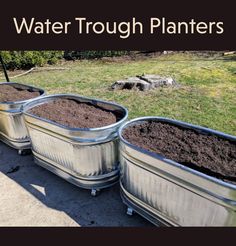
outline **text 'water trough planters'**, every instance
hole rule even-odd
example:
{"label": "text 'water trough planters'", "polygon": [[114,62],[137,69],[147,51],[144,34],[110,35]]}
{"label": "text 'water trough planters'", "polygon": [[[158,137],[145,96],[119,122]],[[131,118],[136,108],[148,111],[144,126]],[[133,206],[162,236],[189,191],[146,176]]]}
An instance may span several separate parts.
{"label": "text 'water trough planters'", "polygon": [[[21,109],[22,105],[35,99],[35,96],[34,98],[18,100],[16,101],[8,101],[0,102],[0,140],[4,142],[10,146],[16,149],[21,153],[25,150],[30,148],[30,142],[28,134],[24,123],[23,116]],[[0,84],[0,94],[1,92],[1,86],[6,85],[20,91],[28,90],[30,92],[37,92],[40,96],[44,95],[44,90],[39,88],[35,88],[35,87],[17,83],[11,82],[4,82]]]}
{"label": "text 'water trough planters'", "polygon": [[126,129],[133,126],[137,126],[146,122],[161,122],[187,129],[193,130],[201,134],[211,136],[215,136],[221,139],[229,141],[233,144],[236,143],[236,137],[206,128],[189,124],[184,122],[158,117],[142,117],[126,123],[119,129],[120,145],[121,178],[120,182],[121,188],[121,195],[124,202],[128,207],[127,213],[131,215],[133,210],[137,212],[155,224],[162,224],[176,226],[236,226],[236,184],[232,182],[227,182],[217,178],[210,176],[169,159],[162,156],[146,150],[128,142],[122,135]]}
{"label": "text 'water trough planters'", "polygon": [[[119,175],[118,140],[118,129],[127,118],[128,114],[127,110],[123,107],[116,104],[88,98],[76,95],[61,94],[59,95],[52,95],[41,98],[25,105],[23,111],[25,121],[31,140],[32,146],[32,150],[36,163],[42,166],[70,182],[80,187],[92,190],[92,195],[96,195],[97,190],[111,186],[118,181]],[[103,127],[95,128],[72,128],[35,115],[30,111],[35,109],[37,106],[49,103],[53,103],[58,99],[66,99],[75,101],[79,103],[86,103],[114,113],[119,116],[117,122]]]}

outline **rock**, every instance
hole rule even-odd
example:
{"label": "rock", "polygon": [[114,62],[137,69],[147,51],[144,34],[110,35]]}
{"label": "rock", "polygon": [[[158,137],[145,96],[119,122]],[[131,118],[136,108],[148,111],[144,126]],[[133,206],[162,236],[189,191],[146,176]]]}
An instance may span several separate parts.
{"label": "rock", "polygon": [[119,80],[115,82],[112,86],[112,89],[117,90],[121,90],[126,89],[130,90],[133,89],[137,89],[142,91],[149,90],[150,88],[150,83],[147,82],[143,80],[138,78],[139,77],[131,77],[125,80]]}
{"label": "rock", "polygon": [[142,75],[144,76],[139,76],[140,79],[144,80],[149,83],[151,84],[151,88],[154,88],[166,86],[176,86],[177,84],[175,80],[171,77],[165,77],[157,75]]}
{"label": "rock", "polygon": [[178,84],[173,78],[169,77],[165,77],[157,75],[143,75],[141,76],[131,77],[127,79],[123,80],[119,80],[114,83],[111,88],[115,90],[121,90],[125,89],[129,90],[133,89],[137,89],[141,91],[144,91],[157,88],[160,87],[170,87],[177,86]]}

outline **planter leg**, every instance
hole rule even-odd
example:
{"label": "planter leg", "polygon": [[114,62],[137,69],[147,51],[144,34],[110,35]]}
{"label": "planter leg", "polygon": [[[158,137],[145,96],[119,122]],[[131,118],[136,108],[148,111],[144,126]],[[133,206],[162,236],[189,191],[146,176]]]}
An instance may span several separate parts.
{"label": "planter leg", "polygon": [[28,155],[32,152],[31,151],[30,149],[27,149],[23,150],[18,150],[18,154],[22,156]]}
{"label": "planter leg", "polygon": [[96,196],[97,196],[100,191],[99,189],[92,189],[91,192],[91,196],[95,197]]}
{"label": "planter leg", "polygon": [[127,213],[126,211],[127,215],[132,216],[134,214],[134,210],[132,208],[128,207],[127,209]]}

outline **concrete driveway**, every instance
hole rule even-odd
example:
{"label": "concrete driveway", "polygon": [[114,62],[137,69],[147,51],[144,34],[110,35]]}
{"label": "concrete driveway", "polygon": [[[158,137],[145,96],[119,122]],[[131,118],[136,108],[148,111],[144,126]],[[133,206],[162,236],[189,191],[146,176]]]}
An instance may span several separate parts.
{"label": "concrete driveway", "polygon": [[119,186],[117,185],[111,188],[103,190],[97,197],[91,197],[90,191],[79,188],[67,182],[46,170],[34,164],[32,155],[24,156],[19,156],[16,150],[12,149],[4,144],[0,142],[0,226],[139,226],[153,226],[137,214],[130,217],[126,214],[126,207],[122,202],[119,195]]}

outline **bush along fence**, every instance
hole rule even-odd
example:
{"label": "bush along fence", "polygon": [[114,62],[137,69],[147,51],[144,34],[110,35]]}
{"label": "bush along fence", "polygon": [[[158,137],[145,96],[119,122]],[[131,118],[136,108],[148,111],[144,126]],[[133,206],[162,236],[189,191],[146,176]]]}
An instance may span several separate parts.
{"label": "bush along fence", "polygon": [[11,70],[18,69],[27,69],[31,68],[35,66],[42,66],[46,64],[55,64],[58,60],[63,58],[64,52],[62,51],[1,51],[0,54],[2,57],[6,66],[6,68]]}
{"label": "bush along fence", "polygon": [[46,64],[53,64],[57,63],[61,59],[71,60],[86,59],[98,59],[104,57],[111,57],[116,56],[127,55],[131,52],[127,51],[0,51],[0,55],[1,55],[3,59],[7,69],[11,70],[18,69],[29,69],[36,66],[42,66]]}
{"label": "bush along fence", "polygon": [[[114,57],[127,55],[130,56],[135,56],[140,54],[143,55],[148,55],[154,52],[161,54],[168,54],[174,51],[161,51],[157,52],[153,51],[120,51],[108,50],[102,51],[88,50],[86,51],[0,51],[0,55],[1,55],[3,59],[7,69],[11,70],[18,69],[30,69],[37,66],[42,66],[46,64],[53,64],[57,63],[61,59],[69,60],[92,59],[100,59],[104,57]],[[196,53],[202,56],[202,57],[222,55],[231,57],[236,51],[219,52],[213,51],[206,51],[202,52],[196,51],[187,51],[192,53]],[[183,50],[178,52],[184,52]]]}
{"label": "bush along fence", "polygon": [[116,56],[129,55],[130,53],[130,51],[65,51],[64,56],[65,59],[68,60],[86,59],[93,59],[105,57],[112,57]]}

